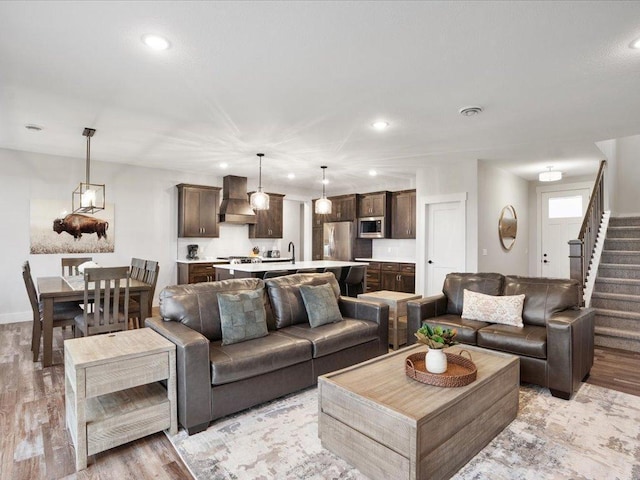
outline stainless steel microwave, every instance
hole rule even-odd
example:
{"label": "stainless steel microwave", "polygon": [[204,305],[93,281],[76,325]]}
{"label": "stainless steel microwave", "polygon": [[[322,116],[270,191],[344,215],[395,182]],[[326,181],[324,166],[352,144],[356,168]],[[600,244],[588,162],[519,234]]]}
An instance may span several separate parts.
{"label": "stainless steel microwave", "polygon": [[358,238],[385,238],[386,234],[385,223],[385,217],[368,217],[364,218],[358,218]]}

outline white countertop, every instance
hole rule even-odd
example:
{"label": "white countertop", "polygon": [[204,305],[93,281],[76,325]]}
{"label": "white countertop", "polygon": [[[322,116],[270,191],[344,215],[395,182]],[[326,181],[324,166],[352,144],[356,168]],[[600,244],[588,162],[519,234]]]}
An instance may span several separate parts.
{"label": "white countertop", "polygon": [[250,273],[283,270],[295,271],[299,269],[316,268],[346,267],[353,266],[362,265],[362,262],[332,261],[299,261],[294,264],[288,263],[257,263],[235,264],[233,265],[227,264],[215,266],[218,269],[235,270]]}
{"label": "white countertop", "polygon": [[[211,263],[218,264],[226,264],[230,261],[214,257],[201,257],[197,260],[183,259],[176,259],[177,263],[192,264],[204,264],[202,263],[211,264]],[[259,257],[262,262],[286,262],[291,261],[291,257],[266,258]]]}
{"label": "white countertop", "polygon": [[400,258],[383,258],[379,257],[377,258],[356,258],[355,261],[370,262],[374,262],[395,263],[411,263],[416,264],[416,259]]}

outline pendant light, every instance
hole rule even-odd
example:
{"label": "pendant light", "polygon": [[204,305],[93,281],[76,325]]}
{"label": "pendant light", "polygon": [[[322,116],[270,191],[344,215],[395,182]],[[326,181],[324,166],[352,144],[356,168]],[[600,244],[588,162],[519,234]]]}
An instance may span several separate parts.
{"label": "pendant light", "polygon": [[548,182],[557,181],[562,179],[562,172],[560,171],[556,171],[552,170],[553,166],[548,166],[547,169],[549,170],[539,173],[539,181],[542,182]]}
{"label": "pendant light", "polygon": [[325,171],[326,173],[327,166],[320,166],[323,172],[322,189],[322,198],[316,200],[315,205],[315,214],[330,214],[332,207],[332,202],[326,198],[325,188],[326,182]]}
{"label": "pendant light", "polygon": [[105,209],[105,184],[92,184],[90,181],[90,147],[91,137],[95,134],[96,130],[91,128],[85,128],[82,135],[87,138],[86,157],[86,175],[85,182],[80,182],[79,186],[73,191],[72,198],[72,205],[73,213],[87,213],[92,214]]}
{"label": "pendant light", "polygon": [[261,178],[261,167],[262,157],[265,155],[262,153],[256,153],[259,158],[259,183],[258,190],[252,193],[250,197],[250,203],[251,207],[255,210],[269,210],[269,196],[262,191]]}

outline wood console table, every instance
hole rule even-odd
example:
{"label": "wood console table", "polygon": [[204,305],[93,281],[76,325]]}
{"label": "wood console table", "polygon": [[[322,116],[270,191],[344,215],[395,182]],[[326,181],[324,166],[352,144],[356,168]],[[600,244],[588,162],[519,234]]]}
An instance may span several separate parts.
{"label": "wood console table", "polygon": [[[76,452],[76,470],[86,469],[88,456],[165,429],[172,434],[177,434],[175,345],[149,328],[72,339],[64,341],[66,425],[71,434]],[[167,380],[167,390],[160,384],[160,380]]]}

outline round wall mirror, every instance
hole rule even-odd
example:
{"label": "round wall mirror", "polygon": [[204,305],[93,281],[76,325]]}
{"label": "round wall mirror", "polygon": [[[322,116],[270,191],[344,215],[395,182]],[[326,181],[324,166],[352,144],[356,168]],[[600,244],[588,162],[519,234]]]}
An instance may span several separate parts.
{"label": "round wall mirror", "polygon": [[499,237],[503,248],[508,251],[512,248],[516,238],[517,230],[517,218],[514,206],[508,205],[502,209],[499,220]]}

